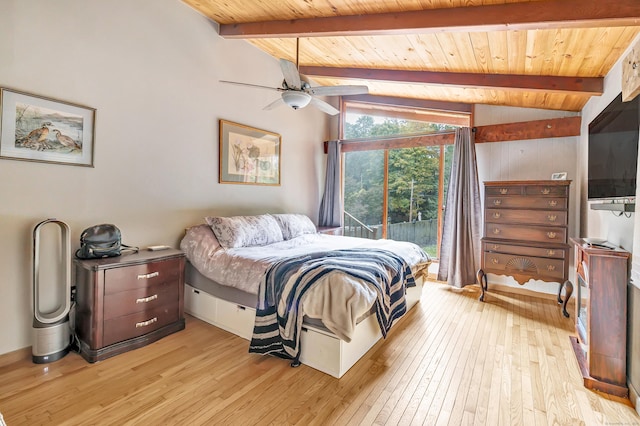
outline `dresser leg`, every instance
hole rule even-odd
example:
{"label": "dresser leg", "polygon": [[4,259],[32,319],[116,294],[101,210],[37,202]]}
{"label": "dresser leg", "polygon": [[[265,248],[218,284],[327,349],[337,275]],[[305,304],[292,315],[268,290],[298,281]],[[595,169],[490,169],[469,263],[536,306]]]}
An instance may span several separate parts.
{"label": "dresser leg", "polygon": [[[481,287],[481,294],[479,298],[479,301],[483,302],[484,300],[485,293],[488,289],[488,284],[486,275],[482,269],[479,269],[477,273],[477,279]],[[484,284],[483,282],[484,279]]]}
{"label": "dresser leg", "polygon": [[562,304],[563,302],[561,295],[562,290],[565,285],[567,281],[559,283],[559,286],[557,298],[557,302],[558,304]]}
{"label": "dresser leg", "polygon": [[[573,292],[573,284],[568,280],[563,283],[565,290],[565,298],[563,304],[562,312],[565,317],[569,319],[570,315],[566,309],[567,304]],[[562,284],[561,287],[562,289]]]}

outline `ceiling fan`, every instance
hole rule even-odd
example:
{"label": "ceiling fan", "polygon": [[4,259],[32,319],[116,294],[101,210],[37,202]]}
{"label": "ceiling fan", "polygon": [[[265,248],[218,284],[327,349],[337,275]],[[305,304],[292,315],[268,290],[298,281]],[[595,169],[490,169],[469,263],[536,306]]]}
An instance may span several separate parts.
{"label": "ceiling fan", "polygon": [[296,64],[288,60],[284,59],[279,60],[284,79],[282,83],[282,87],[273,87],[222,80],[220,82],[280,91],[282,96],[262,109],[266,110],[270,110],[282,105],[287,105],[296,110],[311,105],[328,114],[335,115],[340,111],[326,102],[314,97],[317,96],[334,96],[368,94],[368,87],[363,85],[321,86],[312,87],[307,78],[298,72],[298,66],[299,38],[296,41]]}

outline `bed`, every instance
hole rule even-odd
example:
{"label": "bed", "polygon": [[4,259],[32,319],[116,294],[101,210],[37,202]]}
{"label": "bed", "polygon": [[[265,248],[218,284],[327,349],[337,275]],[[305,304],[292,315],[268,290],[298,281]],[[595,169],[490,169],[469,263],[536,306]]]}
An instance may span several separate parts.
{"label": "bed", "polygon": [[[416,244],[387,240],[376,240],[319,234],[310,219],[303,215],[291,214],[251,216],[207,217],[206,222],[188,228],[180,246],[188,259],[185,275],[185,312],[250,341],[250,352],[266,353],[292,359],[292,366],[300,362],[339,378],[385,334],[395,321],[418,302],[426,269],[431,261],[428,255]],[[278,346],[263,337],[274,335],[257,330],[268,330],[268,323],[278,331]],[[287,301],[271,300],[281,292],[287,292]],[[279,287],[278,292],[268,285]]]}

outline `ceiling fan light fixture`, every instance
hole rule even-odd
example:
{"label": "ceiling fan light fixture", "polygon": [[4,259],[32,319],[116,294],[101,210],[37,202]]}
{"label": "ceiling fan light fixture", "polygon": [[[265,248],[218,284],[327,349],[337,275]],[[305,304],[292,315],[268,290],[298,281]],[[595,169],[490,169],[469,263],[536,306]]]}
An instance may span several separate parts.
{"label": "ceiling fan light fixture", "polygon": [[294,91],[286,91],[282,93],[282,98],[286,104],[295,110],[303,108],[309,104],[311,100],[311,95],[304,92]]}

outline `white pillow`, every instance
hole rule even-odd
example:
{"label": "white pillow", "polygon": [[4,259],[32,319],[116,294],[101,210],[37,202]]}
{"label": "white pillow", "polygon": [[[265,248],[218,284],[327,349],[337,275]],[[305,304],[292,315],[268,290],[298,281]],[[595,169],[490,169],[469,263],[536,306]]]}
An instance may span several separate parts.
{"label": "white pillow", "polygon": [[225,248],[230,248],[260,246],[275,243],[283,240],[283,236],[280,227],[274,218],[269,215],[259,215],[255,216],[210,217],[204,218],[211,228],[221,246]]}
{"label": "white pillow", "polygon": [[221,247],[212,230],[211,227],[204,223],[187,228],[185,236],[181,241],[180,248],[186,254],[187,258],[193,261],[194,259],[203,258],[202,262],[207,258],[211,257],[216,250],[221,249]]}
{"label": "white pillow", "polygon": [[273,216],[281,228],[284,240],[288,240],[304,234],[313,234],[317,232],[316,227],[310,219],[306,215],[298,214],[274,214]]}

